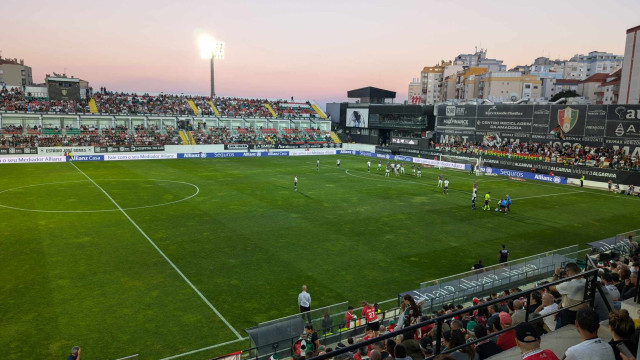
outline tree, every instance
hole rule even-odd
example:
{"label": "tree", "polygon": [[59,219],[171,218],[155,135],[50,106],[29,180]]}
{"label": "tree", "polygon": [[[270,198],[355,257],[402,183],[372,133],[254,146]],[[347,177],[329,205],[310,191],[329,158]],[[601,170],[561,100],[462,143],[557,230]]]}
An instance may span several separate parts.
{"label": "tree", "polygon": [[574,90],[564,90],[566,91],[562,91],[554,95],[550,100],[552,102],[554,102],[562,98],[568,98],[581,96]]}

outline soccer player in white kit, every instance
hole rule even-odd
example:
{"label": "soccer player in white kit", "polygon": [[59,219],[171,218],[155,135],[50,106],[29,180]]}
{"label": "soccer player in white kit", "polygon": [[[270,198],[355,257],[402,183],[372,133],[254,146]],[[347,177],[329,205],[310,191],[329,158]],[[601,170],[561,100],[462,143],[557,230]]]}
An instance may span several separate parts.
{"label": "soccer player in white kit", "polygon": [[298,192],[297,191],[297,186],[298,180],[297,176],[298,175],[294,176],[294,191]]}
{"label": "soccer player in white kit", "polygon": [[401,174],[405,174],[405,170],[404,163],[403,163],[399,166],[401,166],[400,168],[400,172]]}
{"label": "soccer player in white kit", "polygon": [[340,168],[340,159],[337,159],[337,167]]}
{"label": "soccer player in white kit", "polygon": [[367,161],[367,171],[370,172],[371,162],[369,161]]}
{"label": "soccer player in white kit", "polygon": [[320,163],[319,159],[317,159],[316,166],[316,170],[319,171],[319,163]]}
{"label": "soccer player in white kit", "polygon": [[473,188],[472,199],[472,209],[474,209],[475,211],[476,205],[477,191],[477,187],[475,187]]}
{"label": "soccer player in white kit", "polygon": [[445,178],[444,181],[444,185],[443,192],[444,194],[448,194],[448,192],[449,182],[447,178]]}
{"label": "soccer player in white kit", "polygon": [[381,170],[382,164],[380,159],[378,162],[377,170]]}

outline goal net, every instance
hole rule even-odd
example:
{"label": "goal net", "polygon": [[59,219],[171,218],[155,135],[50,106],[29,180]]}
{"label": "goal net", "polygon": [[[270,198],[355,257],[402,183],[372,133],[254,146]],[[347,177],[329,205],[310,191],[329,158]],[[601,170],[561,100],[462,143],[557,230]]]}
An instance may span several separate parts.
{"label": "goal net", "polygon": [[439,160],[446,162],[450,162],[462,164],[465,164],[468,172],[477,176],[481,176],[485,174],[481,171],[481,167],[485,166],[482,158],[474,158],[466,156],[454,155],[445,155],[441,155]]}

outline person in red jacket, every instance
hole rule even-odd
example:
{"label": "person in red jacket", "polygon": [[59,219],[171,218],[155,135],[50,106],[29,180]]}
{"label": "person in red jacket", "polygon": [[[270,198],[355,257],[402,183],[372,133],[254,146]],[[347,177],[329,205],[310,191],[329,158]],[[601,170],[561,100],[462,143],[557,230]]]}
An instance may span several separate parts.
{"label": "person in red jacket", "polygon": [[362,317],[366,319],[367,323],[373,331],[376,337],[378,335],[380,327],[380,323],[376,311],[375,306],[369,304],[365,301],[362,301],[363,310],[362,311]]}
{"label": "person in red jacket", "polygon": [[356,320],[357,318],[357,316],[353,314],[354,307],[352,306],[348,306],[348,309],[346,313],[345,312],[344,320],[345,324],[344,327],[348,329],[350,328],[350,326],[351,322]]}

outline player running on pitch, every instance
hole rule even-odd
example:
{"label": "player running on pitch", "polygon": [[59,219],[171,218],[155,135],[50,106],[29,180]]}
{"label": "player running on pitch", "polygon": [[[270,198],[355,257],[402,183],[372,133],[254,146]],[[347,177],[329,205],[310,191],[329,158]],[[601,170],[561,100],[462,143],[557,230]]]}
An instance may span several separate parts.
{"label": "player running on pitch", "polygon": [[294,176],[294,191],[297,192],[297,188],[298,180],[297,176],[298,175]]}
{"label": "player running on pitch", "polygon": [[337,159],[337,167],[340,168],[340,159]]}
{"label": "player running on pitch", "polygon": [[367,161],[367,171],[370,172],[371,162],[369,161]]}
{"label": "player running on pitch", "polygon": [[449,182],[447,178],[446,179],[445,177],[444,182],[443,194],[448,194],[448,192]]}
{"label": "player running on pitch", "polygon": [[385,177],[389,177],[390,175],[390,163],[388,162],[387,161],[385,173]]}
{"label": "player running on pitch", "polygon": [[318,158],[316,164],[316,171],[319,171],[319,166],[320,162]]}
{"label": "player running on pitch", "polygon": [[377,170],[379,170],[377,171],[381,170],[382,164],[380,159],[378,162]]}
{"label": "player running on pitch", "polygon": [[443,175],[441,174],[439,174],[438,179],[438,187],[442,187],[443,183]]}
{"label": "player running on pitch", "polygon": [[490,192],[487,192],[485,195],[485,205],[483,206],[483,210],[490,210]]}
{"label": "player running on pitch", "polygon": [[415,164],[416,163],[412,164],[412,175],[415,176],[416,174],[416,168]]}
{"label": "player running on pitch", "polygon": [[401,174],[405,174],[405,168],[404,163],[401,163],[400,166],[400,172]]}

